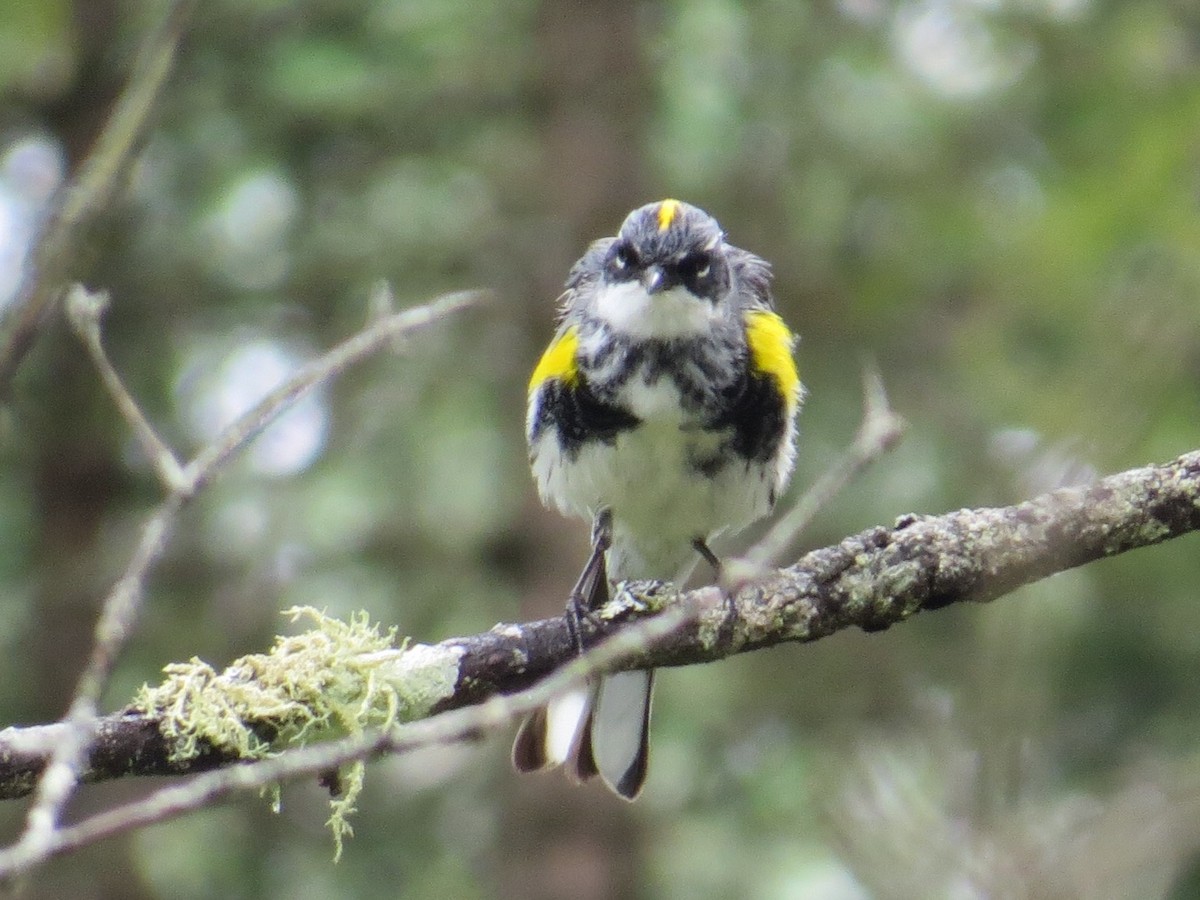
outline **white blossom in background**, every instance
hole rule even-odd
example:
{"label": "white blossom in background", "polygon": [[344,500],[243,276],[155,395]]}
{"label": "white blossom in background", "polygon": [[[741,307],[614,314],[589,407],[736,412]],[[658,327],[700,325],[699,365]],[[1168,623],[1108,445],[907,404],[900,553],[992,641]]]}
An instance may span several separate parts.
{"label": "white blossom in background", "polygon": [[1019,42],[1009,35],[1004,42],[999,42],[987,19],[989,13],[1000,12],[1000,0],[922,0],[898,7],[893,23],[893,41],[900,61],[934,91],[949,99],[968,100],[988,94],[1014,83],[1034,62],[1036,52],[1031,44]]}
{"label": "white blossom in background", "polygon": [[265,290],[282,284],[291,266],[291,256],[288,244],[300,210],[300,204],[295,185],[281,173],[273,171],[254,171],[246,173],[226,189],[207,218],[206,230],[212,253],[210,263],[215,273],[236,287],[247,290]]}
{"label": "white blossom in background", "polygon": [[[194,349],[187,355],[176,386],[176,400],[180,417],[197,444],[210,443],[228,426],[311,360],[311,355],[272,338],[253,337],[234,344],[207,344]],[[304,471],[317,459],[325,447],[329,426],[329,409],[325,391],[316,390],[295,404],[255,439],[248,449],[245,460],[255,472],[271,476],[289,476]]]}
{"label": "white blossom in background", "polygon": [[9,305],[15,297],[28,253],[54,193],[64,178],[66,163],[60,144],[43,135],[26,135],[9,142],[0,153],[0,311]]}

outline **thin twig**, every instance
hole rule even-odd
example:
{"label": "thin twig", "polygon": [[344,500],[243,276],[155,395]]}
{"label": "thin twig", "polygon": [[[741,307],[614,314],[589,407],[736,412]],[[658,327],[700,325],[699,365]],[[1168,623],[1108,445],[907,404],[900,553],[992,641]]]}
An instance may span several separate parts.
{"label": "thin twig", "polygon": [[524,715],[634,654],[642,653],[683,626],[696,611],[689,603],[682,603],[615,634],[528,689],[506,696],[496,696],[479,705],[449,711],[383,732],[369,732],[336,741],[287,751],[276,757],[199,775],[182,784],[163,788],[142,799],[98,813],[75,824],[50,832],[35,854],[17,853],[19,846],[0,852],[0,883],[14,878],[38,863],[129,830],[165,821],[210,805],[234,794],[334,770],[348,763],[388,753],[399,754],[431,746],[458,742],[484,731],[506,727]]}
{"label": "thin twig", "polygon": [[[634,654],[621,665],[649,668],[698,664],[785,643],[815,641],[851,627],[874,631],[893,626],[921,612],[964,602],[988,602],[1050,575],[1200,530],[1200,453],[1199,449],[1165,463],[1112,474],[1089,485],[1060,489],[1009,507],[963,509],[937,516],[902,516],[890,526],[876,526],[804,555],[792,564],[746,586],[730,599],[712,586],[685,593],[677,603],[698,612],[647,652]],[[439,712],[480,703],[499,693],[512,693],[574,660],[578,646],[563,616],[540,621],[499,625],[484,633],[452,638],[426,648],[425,667],[453,669],[458,675],[433,704]],[[103,718],[105,744],[90,749],[88,776],[96,781],[128,776],[194,773],[232,762],[230,754],[212,746],[189,764],[172,759],[163,734],[149,717],[117,713]],[[51,748],[59,742],[62,727],[44,725],[0,730],[0,799],[26,796],[32,774],[43,770]],[[584,622],[589,640],[676,604],[671,587],[652,592],[631,586],[630,596],[648,599],[647,612],[619,596]]]}
{"label": "thin twig", "polygon": [[88,226],[106,209],[121,186],[146,133],[163,88],[173,68],[179,43],[197,0],[172,0],[160,22],[144,43],[134,63],[128,82],[76,176],[59,190],[50,213],[28,255],[21,284],[18,289],[6,334],[0,344],[0,396],[7,394],[15,374],[53,306],[72,277],[78,277],[72,270],[78,263],[78,251]]}
{"label": "thin twig", "polygon": [[319,386],[384,346],[481,301],[487,295],[480,291],[466,291],[446,295],[431,303],[385,316],[314,361],[298,369],[294,375],[270,393],[201,451],[185,466],[184,473],[188,489],[193,493],[209,481],[228,460],[288,408]]}
{"label": "thin twig", "polygon": [[761,577],[784,559],[785,554],[799,535],[808,528],[815,516],[829,505],[833,498],[873,463],[897,444],[907,428],[905,420],[891,409],[880,374],[873,365],[868,364],[863,371],[864,408],[862,421],[850,446],[767,532],[744,556],[727,562],[723,569],[723,584],[735,588]]}
{"label": "thin twig", "polygon": [[39,782],[22,837],[10,850],[15,859],[36,859],[54,834],[62,809],[77,783],[77,773],[96,726],[99,696],[107,682],[117,655],[134,624],[146,574],[163,551],[182,501],[181,494],[171,494],[143,526],[141,539],[125,571],[106,599],[96,628],[93,648],[64,721],[67,726]]}
{"label": "thin twig", "polygon": [[102,291],[93,292],[80,284],[75,284],[68,290],[66,305],[68,320],[83,343],[122,416],[130,427],[168,494],[177,492],[186,485],[183,469],[176,456],[159,436],[127,389],[107,356],[102,344],[100,322],[110,302],[109,293]]}
{"label": "thin twig", "polygon": [[[126,569],[103,602],[91,652],[64,723],[68,726],[39,781],[23,834],[15,844],[0,853],[0,871],[24,869],[45,857],[45,848],[53,842],[61,812],[78,781],[78,773],[95,731],[99,697],[138,617],[146,576],[166,548],[167,538],[181,507],[216,474],[224,463],[299,399],[396,337],[427,326],[473,303],[480,295],[476,292],[451,294],[428,305],[393,314],[353,336],[308,365],[226,429],[212,444],[201,450],[185,468],[175,486],[148,519],[137,548]],[[118,402],[136,405],[99,347],[98,320],[95,333],[102,376],[113,381],[111,389]],[[139,410],[131,421],[145,421]],[[90,343],[91,335],[84,333],[85,343]]]}

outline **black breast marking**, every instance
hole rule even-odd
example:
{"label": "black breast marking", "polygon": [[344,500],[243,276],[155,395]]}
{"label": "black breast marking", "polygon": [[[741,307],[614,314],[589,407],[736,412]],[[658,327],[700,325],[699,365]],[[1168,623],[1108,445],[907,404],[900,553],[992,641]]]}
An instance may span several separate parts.
{"label": "black breast marking", "polygon": [[565,453],[573,459],[583,445],[592,441],[612,444],[619,433],[636,428],[641,420],[623,407],[603,401],[581,379],[572,386],[559,381],[550,382],[544,386],[537,416],[531,428],[530,441],[536,440],[546,428],[555,428]]}
{"label": "black breast marking", "polygon": [[773,376],[765,373],[754,373],[747,371],[742,381],[727,393],[727,407],[704,426],[709,431],[731,430],[728,447],[739,457],[747,461],[766,462],[777,452],[786,434],[785,401]]}

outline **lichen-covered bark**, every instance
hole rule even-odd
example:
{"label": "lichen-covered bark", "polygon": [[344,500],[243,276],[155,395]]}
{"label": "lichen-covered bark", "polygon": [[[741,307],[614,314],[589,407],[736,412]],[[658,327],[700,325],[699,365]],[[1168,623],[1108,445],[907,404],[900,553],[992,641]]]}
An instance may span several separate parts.
{"label": "lichen-covered bark", "polygon": [[[1011,507],[961,510],[939,516],[904,516],[890,527],[875,527],[804,556],[797,562],[738,592],[733,599],[734,617],[729,617],[717,591],[706,588],[701,599],[705,611],[696,621],[633,663],[659,667],[704,662],[780,643],[812,641],[848,627],[879,631],[922,611],[965,601],[988,602],[1022,585],[1095,560],[1167,540],[1200,528],[1200,454],[1197,450],[1166,464],[1121,472],[1084,487],[1064,488]],[[464,648],[464,684],[450,705],[474,701],[497,690],[510,690],[539,676],[572,657],[573,649],[563,620],[548,620],[521,626],[500,626],[487,634],[446,642]]]}
{"label": "lichen-covered bark", "polygon": [[[1130,470],[1082,487],[1058,490],[1012,507],[962,510],[939,516],[904,516],[890,527],[876,527],[815,551],[737,592],[728,604],[714,587],[688,595],[701,611],[693,621],[628,663],[629,667],[687,665],[781,643],[813,641],[850,626],[879,631],[922,611],[964,601],[986,602],[1048,575],[1200,529],[1200,450],[1163,465]],[[457,688],[435,711],[470,705],[494,694],[517,691],[575,656],[575,648],[564,619],[498,626],[483,634],[448,640],[424,649],[432,657],[443,652],[459,673]],[[205,754],[188,767],[172,761],[153,720],[124,714],[106,718],[91,752],[88,781],[130,774],[168,774],[213,767],[229,760],[215,753]],[[0,798],[26,794],[49,751],[55,725],[0,730]],[[668,589],[659,589],[649,605],[616,600],[583,629],[586,644],[672,600]]]}

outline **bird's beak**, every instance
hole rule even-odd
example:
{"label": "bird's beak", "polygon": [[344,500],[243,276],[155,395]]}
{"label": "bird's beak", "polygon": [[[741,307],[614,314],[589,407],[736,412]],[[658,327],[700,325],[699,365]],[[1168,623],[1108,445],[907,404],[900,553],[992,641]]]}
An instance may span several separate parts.
{"label": "bird's beak", "polygon": [[664,271],[659,265],[651,265],[643,271],[641,278],[641,282],[647,294],[652,295],[662,290],[667,286]]}

